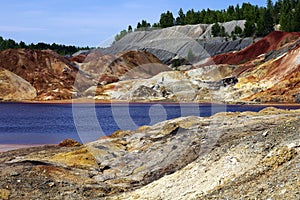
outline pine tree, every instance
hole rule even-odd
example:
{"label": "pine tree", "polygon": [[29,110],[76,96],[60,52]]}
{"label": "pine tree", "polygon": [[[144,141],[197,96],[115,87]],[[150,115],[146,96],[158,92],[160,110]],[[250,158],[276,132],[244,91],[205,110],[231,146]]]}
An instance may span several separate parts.
{"label": "pine tree", "polygon": [[212,26],[211,33],[214,37],[220,36],[221,30],[221,28],[219,24],[217,23],[216,23]]}
{"label": "pine tree", "polygon": [[298,0],[298,2],[295,9],[294,23],[295,29],[294,31],[300,32],[300,0]]}
{"label": "pine tree", "polygon": [[187,11],[184,22],[184,24],[196,24],[197,22],[196,14],[194,10],[195,9],[190,9],[192,10]]}
{"label": "pine tree", "polygon": [[281,30],[289,32],[292,31],[292,22],[293,18],[292,13],[293,12],[292,9],[291,1],[294,1],[292,0],[283,0],[281,9],[280,14],[280,20]]}
{"label": "pine tree", "polygon": [[250,37],[254,36],[255,32],[256,32],[256,28],[255,24],[253,20],[247,20],[245,24],[244,32],[244,36],[246,37]]}
{"label": "pine tree", "polygon": [[184,25],[185,23],[184,24],[185,20],[185,15],[182,8],[181,7],[178,13],[178,17],[176,19],[176,25]]}
{"label": "pine tree", "polygon": [[128,26],[128,31],[129,33],[133,31],[131,30],[133,30],[131,25]]}
{"label": "pine tree", "polygon": [[174,26],[174,18],[172,12],[168,11],[166,12],[168,13],[162,13],[160,19],[160,25],[162,28],[166,28],[169,27]]}
{"label": "pine tree", "polygon": [[273,18],[271,12],[272,7],[269,10],[269,5],[267,9],[262,9],[260,13],[260,17],[257,23],[257,36],[261,37],[266,35],[274,30],[274,25]]}
{"label": "pine tree", "polygon": [[274,6],[272,0],[267,0],[267,10],[268,10],[272,13],[274,9]]}
{"label": "pine tree", "polygon": [[273,9],[273,15],[275,24],[279,24],[280,19],[280,15],[282,4],[282,0],[278,0],[277,3],[276,1]]}
{"label": "pine tree", "polygon": [[241,27],[237,26],[235,26],[235,27],[231,34],[233,38],[234,37],[238,37],[236,36],[240,37],[242,35],[243,31]]}

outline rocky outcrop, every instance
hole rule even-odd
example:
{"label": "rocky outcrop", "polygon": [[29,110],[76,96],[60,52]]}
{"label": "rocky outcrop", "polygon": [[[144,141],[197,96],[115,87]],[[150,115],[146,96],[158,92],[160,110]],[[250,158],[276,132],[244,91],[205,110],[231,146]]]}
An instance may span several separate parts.
{"label": "rocky outcrop", "polygon": [[39,198],[46,199],[97,199],[101,198],[112,199],[215,199],[230,198],[238,199],[245,198],[272,198],[297,199],[299,192],[299,184],[298,173],[300,146],[299,136],[300,130],[300,110],[289,111],[268,108],[257,113],[253,112],[235,113],[220,113],[208,118],[196,117],[184,117],[163,122],[150,126],[143,126],[134,131],[118,131],[109,136],[79,147],[48,146],[12,151],[0,154],[0,185],[1,195],[14,199],[28,198],[33,199]]}
{"label": "rocky outcrop", "polygon": [[[131,35],[137,34],[136,38],[132,38],[133,43],[139,43],[143,49],[152,49],[167,55],[173,51],[178,53],[172,54],[171,65],[167,66],[156,57],[148,51],[132,50],[111,54],[103,54],[103,51],[98,49],[93,51],[84,52],[67,59],[50,51],[37,51],[21,49],[8,50],[0,52],[0,66],[22,78],[36,89],[36,95],[35,100],[55,100],[77,98],[92,98],[98,100],[152,101],[193,102],[263,103],[268,102],[299,103],[299,62],[300,34],[275,31],[255,43],[240,51],[229,52],[204,59],[192,65],[188,60],[198,60],[197,54],[204,55],[202,47],[206,45],[216,53],[228,50],[233,42],[238,42],[232,46],[241,45],[238,41],[231,41],[230,44],[223,41],[222,46],[214,45],[221,38],[211,38],[204,44],[200,38],[210,26],[204,25],[194,25],[192,26],[181,26],[147,32],[135,32],[124,37],[124,40]],[[159,37],[167,37],[183,39],[177,43],[167,38],[160,41]],[[179,57],[183,51],[189,59]],[[25,98],[33,99],[32,94]],[[225,26],[234,26],[231,22]],[[195,47],[195,52],[188,50]],[[111,48],[118,44],[121,40],[114,44]]]}
{"label": "rocky outcrop", "polygon": [[[136,31],[127,35],[120,40],[114,43],[111,47],[100,50],[105,54],[115,54],[127,50],[132,50],[141,49],[150,52],[160,59],[164,63],[169,64],[173,58],[177,56],[186,59],[192,63],[199,61],[201,59],[214,55],[235,50],[240,50],[253,43],[253,39],[248,38],[246,39],[240,39],[233,41],[228,41],[224,38],[213,38],[211,32],[212,24],[200,24],[198,25],[193,25],[177,26],[150,31]],[[225,31],[229,36],[236,26],[240,26],[243,30],[245,21],[241,20],[242,21],[233,21],[220,24],[225,27]]]}
{"label": "rocky outcrop", "polygon": [[29,83],[25,80],[11,72],[8,71],[2,68],[0,68],[0,99],[6,101],[12,100],[14,101],[27,100],[31,100],[35,98],[36,96],[36,89]]}

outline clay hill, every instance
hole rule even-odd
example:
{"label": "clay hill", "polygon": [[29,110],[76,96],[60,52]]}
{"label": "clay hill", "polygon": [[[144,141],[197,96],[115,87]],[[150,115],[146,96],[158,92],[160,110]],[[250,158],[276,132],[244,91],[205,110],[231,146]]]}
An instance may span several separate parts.
{"label": "clay hill", "polygon": [[[121,55],[103,55],[96,51],[84,57],[84,58],[80,55],[69,60],[49,50],[37,51],[39,50],[17,49],[11,49],[0,52],[1,81],[0,88],[2,92],[0,98],[3,100],[47,100],[61,100],[82,97],[90,87],[97,86],[97,84],[109,83],[117,81],[125,74],[133,68],[137,66],[147,66],[147,64],[152,64],[151,71],[141,70],[142,76],[146,78],[157,74],[162,71],[172,70],[161,63],[156,57],[149,53],[140,51],[129,51],[125,52]],[[159,67],[152,67],[157,64]]]}
{"label": "clay hill", "polygon": [[[235,40],[229,38],[211,37],[211,25],[196,25],[178,26],[157,30],[132,32],[113,44],[110,48],[79,52],[70,58],[65,58],[49,50],[37,51],[26,49],[11,49],[0,52],[1,84],[1,99],[6,101],[13,100],[17,101],[24,100],[62,100],[76,98],[84,99],[133,101],[200,102],[252,103],[300,103],[299,69],[300,65],[299,53],[300,49],[300,33],[291,33],[275,31],[262,38],[239,38]],[[237,26],[244,27],[244,21],[233,21],[222,24],[228,34]]]}
{"label": "clay hill", "polygon": [[[35,89],[35,95],[27,96],[23,99],[31,100],[32,99],[46,100],[63,99],[71,98],[73,93],[75,91],[73,87],[75,78],[76,78],[78,70],[71,65],[67,60],[57,54],[50,51],[39,51],[20,49],[11,49],[0,52],[0,66],[14,74],[19,79],[25,80],[28,86]],[[1,97],[4,99],[20,100],[20,96],[9,96],[5,95]],[[6,78],[6,84],[10,84],[10,80]]]}
{"label": "clay hill", "polygon": [[[190,52],[195,58],[206,58],[214,55],[231,51],[240,50],[252,44],[254,40],[251,38],[240,38],[234,41],[230,41],[223,37],[213,37],[211,32],[213,24],[198,24],[194,25],[176,26],[149,31],[136,31],[128,34],[120,40],[112,44],[111,47],[100,50],[105,54],[116,54],[116,53],[128,50],[144,50],[151,53],[160,59],[163,63],[167,64],[172,63],[172,59],[175,57],[185,60]],[[237,21],[233,21],[219,24],[224,27],[227,34],[230,35],[236,26],[240,27],[244,29],[245,20],[241,20]],[[193,63],[194,59],[186,59],[190,62]]]}
{"label": "clay hill", "polygon": [[240,51],[235,51],[216,55],[209,58],[203,59],[192,65],[187,64],[179,67],[175,71],[161,73],[149,79],[129,80],[121,81],[104,86],[102,92],[96,94],[95,98],[100,99],[114,99],[132,101],[174,101],[197,102],[205,102],[209,101],[218,102],[243,103],[280,102],[299,103],[300,89],[299,78],[300,64],[299,55],[300,34],[275,31]]}
{"label": "clay hill", "polygon": [[0,199],[7,199],[146,199],[281,199],[299,199],[300,183],[299,173],[300,159],[300,142],[299,138],[300,130],[300,110],[289,111],[272,108],[267,108],[257,113],[253,112],[219,113],[211,117],[199,117],[193,116],[174,119],[159,123],[152,126],[143,126],[134,131],[118,131],[107,137],[103,137],[82,147],[78,142],[67,140],[56,146],[47,146],[23,149],[0,153]]}

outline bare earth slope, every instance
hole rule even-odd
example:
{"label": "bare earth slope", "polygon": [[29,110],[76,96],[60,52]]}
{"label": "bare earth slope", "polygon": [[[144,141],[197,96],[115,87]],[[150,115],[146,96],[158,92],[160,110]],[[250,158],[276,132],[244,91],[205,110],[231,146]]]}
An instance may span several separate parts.
{"label": "bare earth slope", "polygon": [[[128,34],[120,40],[112,44],[112,47],[100,50],[105,54],[116,54],[123,51],[130,50],[145,50],[152,53],[164,63],[169,63],[172,58],[176,56],[187,59],[189,52],[191,52],[197,57],[207,57],[230,51],[240,50],[248,46],[253,42],[252,38],[239,39],[235,41],[228,41],[224,38],[213,38],[211,32],[212,24],[199,24],[195,25],[176,26],[149,31],[136,31]],[[240,20],[238,21],[233,21],[220,24],[225,27],[225,31],[229,36],[237,25],[243,29],[244,29],[245,20]]]}
{"label": "bare earth slope", "polygon": [[[114,199],[235,199],[298,199],[300,194],[300,179],[299,175],[300,157],[300,142],[299,138],[300,130],[300,110],[291,111],[268,108],[258,113],[253,112],[235,113],[220,113],[208,118],[194,117],[184,117],[163,122],[151,126],[141,127],[135,131],[119,131],[110,136],[88,144],[86,146],[72,147],[72,142],[65,142],[58,146],[49,146],[17,150],[0,154],[0,198],[23,199],[97,199],[101,198]],[[79,145],[73,142],[73,146]]]}
{"label": "bare earth slope", "polygon": [[[42,51],[23,49],[8,49],[10,50],[0,51],[0,67],[17,76],[11,76],[10,83],[20,81],[17,77],[24,79],[29,84],[23,84],[23,95],[13,93],[13,89],[7,87],[9,84],[2,82],[0,87],[6,90],[3,99],[10,100],[61,100],[81,97],[89,94],[90,88],[98,85],[103,85],[123,79],[134,78],[137,76],[148,78],[153,76],[163,71],[170,71],[171,69],[163,64],[154,56],[150,53],[142,51],[129,51],[120,53],[117,55],[103,55],[96,51],[86,56],[69,60],[51,51],[46,50]],[[35,95],[32,95],[32,92],[26,92],[36,89]]]}
{"label": "bare earth slope", "polygon": [[51,51],[38,51],[23,49],[8,49],[10,50],[0,51],[0,67],[1,67],[21,77],[31,84],[35,88],[37,92],[37,99],[42,100],[70,99],[75,91],[77,90],[73,88],[75,78],[76,78],[78,70],[72,66],[70,62],[69,62],[61,56]]}
{"label": "bare earth slope", "polygon": [[212,57],[213,61],[213,63],[218,64],[240,64],[254,59],[258,56],[280,48],[287,44],[288,43],[298,40],[300,36],[300,33],[289,33],[277,31],[274,31],[262,39],[255,43],[238,52],[231,52],[214,56]]}
{"label": "bare earth slope", "polygon": [[104,86],[100,92],[96,94],[95,99],[104,99],[102,98],[132,101],[162,101],[197,102],[212,102],[249,103],[300,103],[300,79],[299,74],[300,68],[300,34],[274,31],[260,40],[252,45],[240,51],[218,55],[189,67],[193,69],[179,71],[163,72],[149,79],[141,77],[137,80],[130,80],[122,81]]}
{"label": "bare earth slope", "polygon": [[25,80],[11,72],[8,71],[2,68],[0,68],[0,98],[3,100],[22,100],[26,99],[27,100],[31,100],[35,98],[36,96],[36,91],[34,87],[29,83]]}
{"label": "bare earth slope", "polygon": [[[171,67],[166,65],[150,52],[144,50],[131,50],[118,53],[114,55],[109,54],[105,55],[101,50],[92,51],[88,54],[79,54],[69,60],[51,51],[39,51],[20,49],[7,50],[0,52],[0,66],[22,78],[36,89],[36,97],[31,95],[15,97],[6,94],[6,99],[15,100],[33,99],[38,100],[61,100],[82,97],[104,100],[149,101],[198,102],[260,103],[300,103],[300,57],[300,34],[275,31],[255,43],[240,51],[226,53],[217,55],[192,65],[188,64],[182,65],[178,62],[179,66]],[[164,29],[146,33],[145,37],[136,40],[141,42],[140,45],[144,46],[143,40],[150,41],[153,48],[170,48],[169,43],[177,43],[173,41],[151,41],[148,37],[153,38],[157,34],[164,38],[165,34]],[[206,29],[201,30],[201,26],[174,27],[167,29],[180,38],[177,34],[185,34],[195,38],[201,37]],[[186,53],[189,47],[197,46],[195,52],[202,54],[203,48],[198,49],[199,43],[195,41],[185,40],[183,36],[184,49],[177,47]],[[33,89],[24,85],[26,92]],[[178,57],[171,57],[175,63]],[[2,88],[7,88],[3,81]],[[220,49],[224,47],[215,47]]]}

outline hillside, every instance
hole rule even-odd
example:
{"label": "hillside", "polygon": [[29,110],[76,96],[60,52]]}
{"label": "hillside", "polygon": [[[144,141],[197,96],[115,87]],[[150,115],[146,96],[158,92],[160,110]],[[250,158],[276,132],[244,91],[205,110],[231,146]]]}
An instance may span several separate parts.
{"label": "hillside", "polygon": [[[216,37],[211,37],[211,25],[200,24],[198,25],[174,26],[168,28],[150,31],[139,31],[130,33],[108,48],[79,52],[70,58],[63,57],[49,50],[8,49],[10,50],[0,51],[0,67],[15,75],[5,80],[1,86],[6,92],[1,96],[2,100],[63,100],[75,98],[86,98],[104,101],[135,101],[150,102],[155,101],[178,102],[256,103],[300,103],[299,88],[299,69],[300,65],[299,60],[300,34],[296,32],[285,32],[275,31],[260,39],[255,39],[248,38],[226,41],[226,38]],[[244,26],[245,21],[230,21],[222,24],[228,33],[237,26]],[[14,94],[14,89],[19,84],[23,84],[20,90]],[[29,94],[23,95],[24,92]]]}
{"label": "hillside", "polygon": [[172,69],[162,64],[156,57],[149,53],[140,51],[129,51],[121,53],[117,55],[103,55],[98,52],[94,52],[79,60],[75,56],[72,60],[67,59],[52,51],[47,50],[9,49],[10,50],[0,51],[0,67],[6,70],[1,72],[3,78],[0,86],[3,91],[1,96],[2,100],[12,100],[16,101],[27,100],[40,100],[44,101],[51,100],[62,100],[90,96],[94,89],[97,85],[106,84],[117,81],[120,79],[126,79],[125,74],[134,68],[139,66],[139,72],[135,71],[135,73],[128,77],[141,76],[148,78],[153,76],[163,71],[168,71]]}
{"label": "hillside", "polygon": [[[78,70],[67,60],[61,56],[51,51],[44,50],[44,51],[35,50],[19,49],[8,49],[10,50],[0,51],[0,66],[5,69],[11,72],[24,79],[34,87],[36,91],[36,98],[32,98],[30,99],[47,100],[51,100],[70,99],[76,90],[75,91],[73,87],[75,79],[77,75]],[[20,100],[20,97],[16,96],[11,98],[14,100]],[[87,83],[88,85],[88,81],[86,78],[82,77]]]}
{"label": "hillside", "polygon": [[193,65],[178,67],[186,70],[180,71],[164,72],[149,79],[130,80],[122,81],[104,86],[101,93],[96,94],[96,99],[101,99],[105,98],[132,101],[159,101],[208,102],[253,103],[279,102],[284,103],[299,103],[299,52],[300,34],[275,31],[253,44],[240,51],[231,52],[214,56],[203,60]]}
{"label": "hillside", "polygon": [[11,72],[8,71],[2,68],[0,68],[0,78],[1,82],[0,87],[0,99],[3,100],[10,100],[12,99],[21,101],[22,100],[30,100],[35,98],[36,96],[36,89],[29,83],[25,80]]}
{"label": "hillside", "polygon": [[[192,59],[188,59],[188,55],[190,51],[197,60],[226,52],[242,49],[253,43],[253,39],[249,38],[242,39],[238,39],[234,41],[226,41],[226,39],[221,37],[217,38],[212,36],[212,24],[199,24],[195,25],[175,26],[167,28],[150,31],[138,31],[130,33],[125,36],[120,40],[114,43],[111,47],[101,50],[102,53],[107,54],[115,54],[122,51],[129,50],[145,50],[153,54],[165,63],[170,63],[172,59],[176,56],[183,59],[187,59],[191,63],[196,62]],[[219,24],[225,28],[225,31],[229,36],[236,26],[240,27],[244,29],[245,20],[238,21],[233,21]]]}

